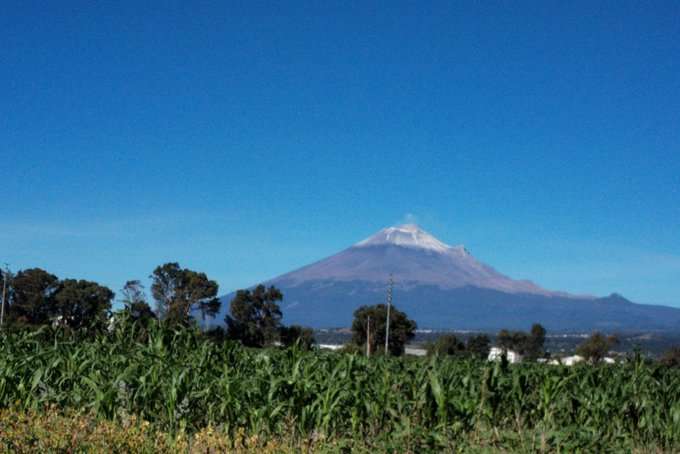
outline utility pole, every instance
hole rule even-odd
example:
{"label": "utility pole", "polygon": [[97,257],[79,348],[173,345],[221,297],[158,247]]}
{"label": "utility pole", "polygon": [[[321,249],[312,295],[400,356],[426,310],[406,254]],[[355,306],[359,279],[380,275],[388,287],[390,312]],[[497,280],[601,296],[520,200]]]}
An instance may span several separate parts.
{"label": "utility pole", "polygon": [[366,356],[369,357],[371,352],[370,347],[370,326],[371,318],[369,315],[367,318],[367,331],[366,350]]}
{"label": "utility pole", "polygon": [[5,264],[5,268],[3,271],[3,283],[2,298],[2,302],[0,308],[0,329],[3,327],[4,321],[5,303],[6,299],[7,281],[7,277],[9,273],[9,268],[7,264]]}
{"label": "utility pole", "polygon": [[393,277],[390,272],[388,291],[387,289],[387,309],[386,324],[385,347],[385,355],[389,354],[388,353],[389,343],[390,318],[391,307],[392,303],[393,291]]}

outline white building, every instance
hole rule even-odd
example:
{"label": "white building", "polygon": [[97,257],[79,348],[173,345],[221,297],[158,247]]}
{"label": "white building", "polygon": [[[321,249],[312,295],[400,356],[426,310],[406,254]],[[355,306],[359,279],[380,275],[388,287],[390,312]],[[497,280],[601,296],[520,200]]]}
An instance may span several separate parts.
{"label": "white building", "polygon": [[568,366],[572,366],[576,364],[584,361],[583,357],[579,355],[574,355],[570,356],[564,357],[559,360],[558,360],[560,364]]}
{"label": "white building", "polygon": [[[578,363],[584,362],[586,359],[579,355],[573,355],[549,361],[549,364],[558,365],[572,366]],[[606,357],[602,359],[602,363],[611,364],[615,364],[616,360],[610,357]]]}
{"label": "white building", "polygon": [[505,350],[501,348],[497,347],[492,347],[489,352],[488,359],[490,361],[497,361],[501,360],[502,356],[505,355],[509,363],[518,363],[522,361],[522,355],[514,351],[510,350]]}
{"label": "white building", "polygon": [[419,356],[426,356],[427,354],[427,350],[420,348],[405,346],[405,353],[406,355]]}
{"label": "white building", "polygon": [[333,351],[342,349],[343,347],[343,345],[339,344],[318,344],[319,349],[333,350]]}

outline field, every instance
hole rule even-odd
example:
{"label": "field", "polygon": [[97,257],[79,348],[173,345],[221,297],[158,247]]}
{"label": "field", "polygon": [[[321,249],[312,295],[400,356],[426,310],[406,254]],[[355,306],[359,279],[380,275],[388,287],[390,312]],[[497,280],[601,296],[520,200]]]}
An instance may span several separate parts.
{"label": "field", "polygon": [[213,342],[194,330],[172,331],[154,328],[147,333],[130,326],[89,339],[47,330],[0,335],[0,450],[13,451],[53,450],[184,451],[204,452],[210,448],[249,451],[387,451],[410,452],[502,449],[516,451],[678,451],[680,447],[680,371],[633,359],[622,365],[566,367],[527,364],[513,365],[441,358],[371,358],[331,352],[272,349],[246,349],[237,344]]}

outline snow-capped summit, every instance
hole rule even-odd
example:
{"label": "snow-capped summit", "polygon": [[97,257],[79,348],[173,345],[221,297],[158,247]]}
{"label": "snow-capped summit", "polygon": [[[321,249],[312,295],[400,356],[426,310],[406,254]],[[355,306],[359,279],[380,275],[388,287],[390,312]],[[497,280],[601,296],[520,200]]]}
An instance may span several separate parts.
{"label": "snow-capped summit", "polygon": [[[679,330],[680,326],[680,309],[659,306],[637,305],[619,296],[600,298],[575,296],[545,289],[529,281],[513,279],[474,257],[462,246],[449,246],[412,223],[383,229],[366,239],[333,255],[264,282],[282,290],[285,297],[282,307],[286,322],[317,327],[334,327],[349,326],[352,322],[352,314],[359,306],[384,303],[389,281],[394,283],[393,303],[424,327],[479,330],[526,329],[537,321],[550,330],[577,331],[650,328]],[[232,294],[223,298],[223,309],[228,310]]]}
{"label": "snow-capped summit", "polygon": [[460,246],[452,247],[442,242],[415,224],[405,224],[397,226],[385,228],[372,236],[355,244],[355,247],[362,247],[384,245],[389,244],[407,247],[411,247],[431,250],[442,253],[455,249],[459,251],[464,251],[464,247]]}
{"label": "snow-capped summit", "polygon": [[382,286],[392,276],[397,284],[403,287],[418,285],[428,285],[440,288],[460,288],[468,286],[487,288],[510,293],[520,293],[550,295],[550,291],[543,289],[528,281],[514,280],[477,260],[462,246],[449,246],[414,224],[405,224],[383,229],[366,239],[339,253],[307,266],[278,277],[272,281],[281,285],[282,281],[288,286],[301,285],[306,282],[348,282],[357,281],[370,282]]}

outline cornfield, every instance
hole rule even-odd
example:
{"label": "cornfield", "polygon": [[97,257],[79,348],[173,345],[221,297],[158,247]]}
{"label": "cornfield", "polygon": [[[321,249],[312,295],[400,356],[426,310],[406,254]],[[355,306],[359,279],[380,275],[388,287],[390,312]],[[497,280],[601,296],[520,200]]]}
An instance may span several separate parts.
{"label": "cornfield", "polygon": [[[246,349],[237,344],[212,342],[193,330],[170,331],[158,327],[143,335],[130,326],[86,340],[47,330],[0,335],[0,409],[39,414],[49,408],[92,415],[99,421],[125,421],[135,417],[170,435],[198,433],[212,427],[229,438],[244,433],[272,440],[350,440],[368,450],[377,448],[396,451],[455,450],[468,446],[539,450],[680,450],[680,371],[634,359],[622,365],[565,367],[536,364],[512,365],[442,358],[372,358],[332,352],[273,349]],[[5,428],[0,417],[0,447]]]}

